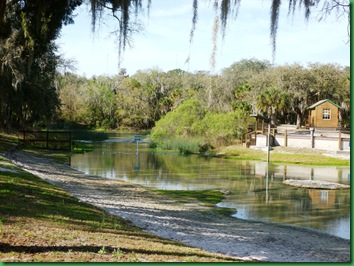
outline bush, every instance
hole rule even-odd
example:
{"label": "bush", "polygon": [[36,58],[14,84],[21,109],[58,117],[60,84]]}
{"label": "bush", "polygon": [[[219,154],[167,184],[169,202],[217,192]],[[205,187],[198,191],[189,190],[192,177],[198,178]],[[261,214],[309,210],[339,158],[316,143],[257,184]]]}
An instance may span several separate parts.
{"label": "bush", "polygon": [[205,112],[199,101],[192,99],[186,101],[175,110],[168,113],[165,117],[158,121],[152,131],[151,137],[152,141],[158,143],[159,148],[168,149],[174,149],[178,148],[182,153],[193,152],[200,152],[205,153],[214,146],[221,146],[233,144],[236,139],[242,139],[242,135],[246,131],[248,116],[241,110],[237,110],[233,112],[223,113]]}
{"label": "bush", "polygon": [[196,121],[203,119],[205,113],[201,105],[197,100],[192,99],[186,101],[179,106],[176,110],[170,112],[164,117],[157,122],[155,126],[152,130],[152,139],[156,140],[167,137],[174,136],[188,136],[192,135],[191,128],[193,124]]}

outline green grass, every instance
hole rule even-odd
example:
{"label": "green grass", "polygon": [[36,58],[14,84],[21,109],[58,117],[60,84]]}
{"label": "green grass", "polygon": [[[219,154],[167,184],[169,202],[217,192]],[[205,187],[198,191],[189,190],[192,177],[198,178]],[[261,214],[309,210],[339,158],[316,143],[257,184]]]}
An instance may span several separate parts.
{"label": "green grass", "polygon": [[[317,165],[319,166],[323,165],[334,166],[350,166],[350,160],[335,158],[323,155],[314,150],[308,149],[296,149],[281,147],[282,151],[290,151],[285,153],[283,152],[279,152],[277,148],[276,148],[270,152],[270,163],[291,164]],[[242,160],[252,160],[267,161],[267,153],[263,151],[253,149],[244,147],[240,145],[234,145],[219,150],[219,153],[223,154],[226,158]]]}
{"label": "green grass", "polygon": [[218,190],[153,190],[153,192],[175,199],[182,203],[195,203],[203,207],[210,207],[206,211],[212,212],[221,215],[230,216],[238,211],[234,208],[222,208],[216,207],[216,204],[220,202],[225,198],[225,194]]}
{"label": "green grass", "polygon": [[151,147],[156,147],[165,150],[175,150],[180,152],[180,154],[186,155],[195,153],[199,153],[201,148],[203,148],[204,142],[201,138],[194,138],[190,137],[186,138],[185,138],[177,136],[173,137],[167,137],[156,140],[151,143]]}
{"label": "green grass", "polygon": [[9,134],[1,133],[0,131],[0,152],[3,153],[9,150],[14,148],[19,144],[19,140],[17,135],[13,134]]}
{"label": "green grass", "polygon": [[189,202],[192,200],[196,200],[202,203],[206,204],[210,204],[214,205],[221,201],[221,200],[225,199],[225,197],[223,193],[217,190],[153,190],[154,192],[177,199],[181,202]]}

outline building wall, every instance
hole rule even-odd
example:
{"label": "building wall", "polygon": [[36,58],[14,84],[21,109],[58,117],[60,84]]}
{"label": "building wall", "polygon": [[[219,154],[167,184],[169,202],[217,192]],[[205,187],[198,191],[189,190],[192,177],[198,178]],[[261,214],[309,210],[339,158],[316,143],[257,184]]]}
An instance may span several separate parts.
{"label": "building wall", "polygon": [[[324,150],[336,151],[340,150],[345,151],[350,151],[350,138],[343,138],[339,139],[338,137],[326,137],[314,136],[312,140],[310,135],[303,135],[305,136],[297,135],[299,136],[293,135],[287,135],[287,139],[285,139],[285,135],[280,134],[276,134],[274,141],[270,143],[273,146],[282,146],[302,148],[314,148]],[[256,146],[265,147],[267,142],[267,136],[258,134],[257,137],[257,141]]]}
{"label": "building wall", "polygon": [[[324,102],[324,103],[318,106],[313,110],[311,112],[311,121],[310,125],[312,125],[312,121],[314,123],[313,126],[316,127],[330,128],[334,128],[338,127],[338,108],[329,102]],[[323,117],[323,109],[330,109],[331,111],[331,116],[330,120],[324,120]]]}

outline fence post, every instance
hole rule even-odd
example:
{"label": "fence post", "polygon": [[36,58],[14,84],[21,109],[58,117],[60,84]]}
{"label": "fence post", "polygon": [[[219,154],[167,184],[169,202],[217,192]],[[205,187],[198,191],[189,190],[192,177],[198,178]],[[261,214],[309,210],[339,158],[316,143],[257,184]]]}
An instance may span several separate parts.
{"label": "fence post", "polygon": [[284,146],[287,147],[287,143],[288,141],[287,136],[288,138],[287,133],[287,129],[285,129],[284,134]]}
{"label": "fence post", "polygon": [[49,145],[49,132],[47,129],[46,136],[46,149],[48,149]]}
{"label": "fence post", "polygon": [[311,148],[314,148],[314,133],[315,129],[314,128],[310,128],[311,136],[310,135],[311,139]]}
{"label": "fence post", "polygon": [[342,143],[341,132],[342,131],[339,131],[338,142],[338,150],[341,150]]}
{"label": "fence post", "polygon": [[71,131],[69,131],[69,148],[70,152],[72,148],[72,142]]}

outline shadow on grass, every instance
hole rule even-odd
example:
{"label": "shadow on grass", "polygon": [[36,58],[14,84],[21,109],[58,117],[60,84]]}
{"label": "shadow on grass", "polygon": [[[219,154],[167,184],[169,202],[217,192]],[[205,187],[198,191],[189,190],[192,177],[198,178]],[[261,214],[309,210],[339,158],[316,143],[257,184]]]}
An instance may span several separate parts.
{"label": "shadow on grass", "polygon": [[[9,253],[13,252],[24,253],[35,253],[58,252],[88,252],[102,254],[112,254],[117,251],[117,247],[107,246],[95,246],[91,245],[73,246],[47,246],[15,245],[11,245],[0,243],[0,249],[2,253]],[[160,251],[144,249],[135,249],[119,248],[119,251],[128,254],[141,254],[150,255],[173,256],[178,256],[182,257],[191,256],[195,256],[207,258],[215,258],[215,254],[213,255],[203,254],[196,252],[191,251],[187,253],[183,252],[176,252]],[[227,261],[237,261],[233,258],[221,257]]]}

